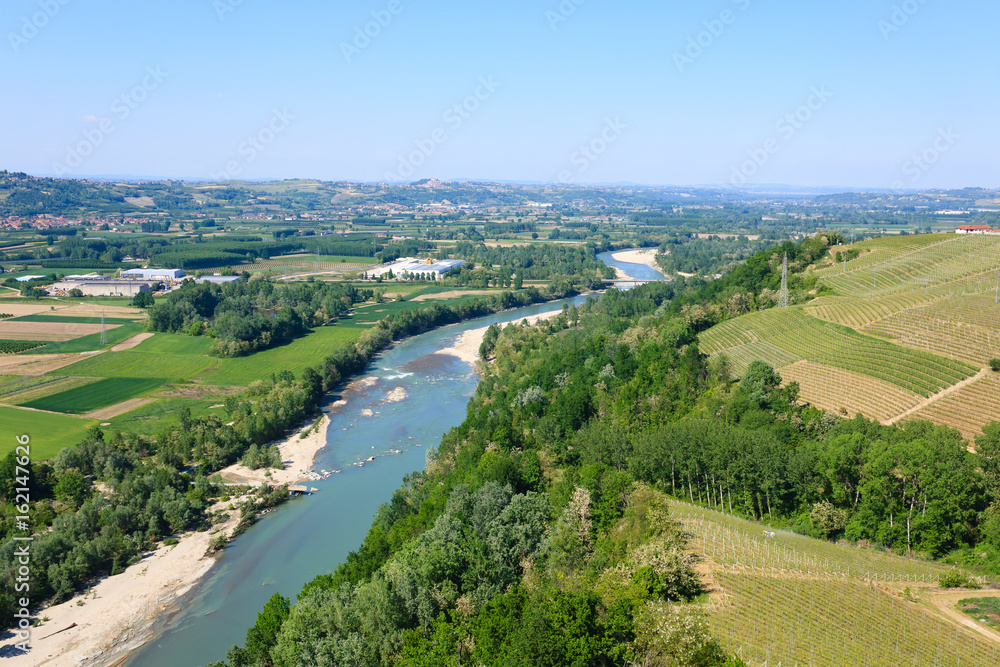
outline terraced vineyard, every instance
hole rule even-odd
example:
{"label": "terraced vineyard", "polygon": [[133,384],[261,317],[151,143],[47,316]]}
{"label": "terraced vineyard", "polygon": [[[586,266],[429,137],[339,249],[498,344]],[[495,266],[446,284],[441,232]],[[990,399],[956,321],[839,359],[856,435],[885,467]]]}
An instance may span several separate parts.
{"label": "terraced vineyard", "polygon": [[955,360],[909,349],[861,334],[845,326],[823,321],[805,314],[801,306],[782,309],[773,309],[743,316],[723,323],[702,334],[700,340],[703,351],[715,355],[725,352],[732,360],[737,371],[742,372],[754,355],[778,368],[801,359],[875,378],[917,394],[928,397],[974,374],[978,369]]}
{"label": "terraced vineyard", "polygon": [[982,367],[1000,350],[1000,331],[964,322],[944,319],[935,316],[933,307],[899,312],[865,327],[861,331],[897,340],[906,346],[961,360]]}
{"label": "terraced vineyard", "polygon": [[878,239],[864,242],[856,246],[869,252],[843,266],[839,265],[819,271],[824,283],[835,289],[840,295],[879,297],[910,291],[924,291],[941,295],[949,295],[982,292],[995,286],[1000,263],[1000,237],[984,236],[922,235],[907,240],[911,245],[901,247],[893,246],[890,239]]}
{"label": "terraced vineyard", "polygon": [[930,607],[904,598],[898,593],[904,585],[913,589],[918,597],[932,596],[938,579],[947,572],[946,566],[844,545],[838,545],[784,532],[765,537],[762,525],[672,500],[672,513],[693,537],[692,548],[703,556],[711,593],[707,609],[712,632],[728,650],[736,653],[751,665],[800,665],[840,667],[844,665],[889,666],[995,665],[1000,658],[1000,645],[936,614]]}
{"label": "terraced vineyard", "polygon": [[885,422],[917,406],[922,400],[921,396],[891,383],[824,365],[804,361],[779,369],[780,374],[786,382],[799,382],[802,396],[818,407],[851,418],[859,413],[868,418]]}
{"label": "terraced vineyard", "polygon": [[959,430],[970,443],[979,435],[983,426],[992,421],[1000,419],[1000,376],[990,372],[984,377],[934,402],[910,416],[906,419],[921,419],[947,425]]}

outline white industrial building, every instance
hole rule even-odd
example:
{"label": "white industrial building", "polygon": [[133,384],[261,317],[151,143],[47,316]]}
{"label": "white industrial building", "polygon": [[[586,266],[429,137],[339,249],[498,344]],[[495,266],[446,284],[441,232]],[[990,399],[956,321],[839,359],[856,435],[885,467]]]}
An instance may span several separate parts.
{"label": "white industrial building", "polygon": [[65,280],[53,284],[48,289],[50,295],[57,296],[67,296],[71,290],[78,289],[85,296],[124,296],[131,297],[141,292],[152,292],[157,283],[145,282],[134,280],[73,281]]}
{"label": "white industrial building", "polygon": [[378,267],[365,272],[365,278],[374,279],[379,277],[388,278],[391,272],[392,279],[404,279],[409,275],[416,275],[423,274],[427,276],[434,274],[432,279],[440,279],[442,275],[451,270],[466,264],[466,260],[441,260],[406,258],[391,264]]}
{"label": "white industrial building", "polygon": [[206,283],[225,284],[239,280],[239,276],[222,276],[214,275],[212,276],[204,276],[195,278],[195,283]]}
{"label": "white industrial building", "polygon": [[185,275],[182,269],[148,269],[131,269],[121,271],[121,278],[130,280],[134,279],[141,280],[154,280],[172,282],[182,279]]}

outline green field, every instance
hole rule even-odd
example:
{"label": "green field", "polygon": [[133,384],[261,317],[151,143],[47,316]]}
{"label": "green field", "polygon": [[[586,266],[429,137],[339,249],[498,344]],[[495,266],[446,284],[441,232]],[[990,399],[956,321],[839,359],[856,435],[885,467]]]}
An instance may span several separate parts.
{"label": "green field", "polygon": [[104,379],[65,391],[60,392],[25,403],[22,406],[42,410],[72,414],[82,414],[120,403],[157,388],[164,382],[158,378],[117,377]]}
{"label": "green field", "polygon": [[145,326],[144,322],[132,322],[106,331],[107,344],[102,345],[100,341],[101,337],[100,332],[91,334],[67,341],[50,343],[38,349],[32,350],[32,354],[54,354],[86,352],[100,350],[120,343],[134,335],[143,331]]}
{"label": "green field", "polygon": [[82,439],[88,429],[98,423],[93,420],[84,419],[63,415],[51,414],[0,406],[0,417],[5,437],[0,447],[0,455],[5,456],[17,446],[13,435],[28,434],[31,438],[31,459],[37,461],[54,457],[62,448],[75,445]]}
{"label": "green field", "polygon": [[164,427],[164,423],[168,421],[176,421],[178,411],[182,408],[189,409],[193,417],[200,417],[210,415],[216,415],[229,422],[228,414],[223,407],[217,407],[223,404],[224,398],[214,397],[209,400],[203,400],[187,398],[161,398],[152,403],[148,404],[107,420],[111,425],[109,429],[127,431],[147,435],[154,435]]}
{"label": "green field", "polygon": [[138,351],[138,347],[131,350],[116,352],[108,352],[86,358],[81,361],[51,372],[50,375],[68,375],[111,378],[121,378],[144,377],[163,378],[167,381],[183,380],[197,373],[216,361],[207,357],[191,355],[150,354]]}
{"label": "green field", "polygon": [[352,342],[369,327],[338,324],[339,325],[318,328],[308,335],[283,346],[262,351],[246,357],[217,359],[212,367],[206,369],[200,376],[204,383],[216,385],[248,385],[255,380],[269,377],[273,373],[289,370],[298,376],[305,368],[317,365],[320,361],[340,347]]}

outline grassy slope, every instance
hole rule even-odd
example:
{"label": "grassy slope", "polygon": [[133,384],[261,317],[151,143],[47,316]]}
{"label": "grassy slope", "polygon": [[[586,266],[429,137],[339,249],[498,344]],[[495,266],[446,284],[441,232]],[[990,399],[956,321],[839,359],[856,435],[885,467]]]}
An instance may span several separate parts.
{"label": "grassy slope", "polygon": [[96,424],[95,421],[68,416],[32,411],[0,406],[0,418],[5,434],[10,435],[0,445],[0,456],[4,456],[16,446],[13,435],[28,434],[31,438],[31,456],[33,460],[41,460],[53,457],[64,447],[74,445],[82,439],[87,429]]}
{"label": "grassy slope", "polygon": [[159,387],[162,383],[161,379],[153,377],[132,377],[120,378],[108,378],[30,401],[21,405],[26,407],[43,410],[73,414],[83,414],[137,397]]}

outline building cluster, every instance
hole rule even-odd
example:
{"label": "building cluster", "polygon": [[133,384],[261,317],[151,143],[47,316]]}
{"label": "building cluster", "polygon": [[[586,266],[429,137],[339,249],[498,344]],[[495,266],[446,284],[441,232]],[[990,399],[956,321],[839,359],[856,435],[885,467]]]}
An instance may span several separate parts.
{"label": "building cluster", "polygon": [[378,278],[402,280],[423,274],[424,279],[438,280],[446,273],[465,264],[465,260],[440,260],[409,258],[405,258],[388,265],[383,265],[367,271],[364,275],[366,279],[374,279]]}
{"label": "building cluster", "polygon": [[180,282],[184,276],[183,269],[133,269],[122,271],[117,279],[95,273],[68,276],[48,287],[49,294],[56,296],[68,296],[72,290],[78,290],[84,296],[123,296],[132,297],[141,292],[154,292],[163,285],[171,286]]}
{"label": "building cluster", "polygon": [[1000,229],[994,229],[987,225],[964,225],[956,227],[956,234],[992,235],[1000,235]]}

